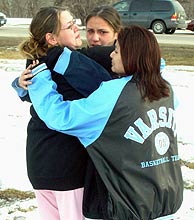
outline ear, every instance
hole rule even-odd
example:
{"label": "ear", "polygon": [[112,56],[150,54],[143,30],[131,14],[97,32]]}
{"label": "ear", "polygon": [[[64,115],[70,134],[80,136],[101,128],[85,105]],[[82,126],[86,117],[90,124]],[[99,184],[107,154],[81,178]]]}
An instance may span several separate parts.
{"label": "ear", "polygon": [[118,33],[116,31],[115,35],[115,39],[116,41],[118,37]]}
{"label": "ear", "polygon": [[53,46],[57,45],[57,41],[55,37],[52,33],[46,33],[45,37],[47,42],[48,42],[48,44]]}

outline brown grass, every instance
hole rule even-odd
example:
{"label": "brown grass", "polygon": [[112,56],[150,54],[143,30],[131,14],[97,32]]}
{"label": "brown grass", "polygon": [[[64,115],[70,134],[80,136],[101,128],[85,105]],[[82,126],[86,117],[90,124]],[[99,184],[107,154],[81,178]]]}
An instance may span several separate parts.
{"label": "brown grass", "polygon": [[182,65],[193,66],[194,64],[194,46],[186,45],[180,46],[182,45],[174,45],[160,44],[160,45],[162,56],[163,57],[165,58],[167,65]]}
{"label": "brown grass", "polygon": [[24,40],[25,40],[25,38],[11,37],[0,37],[0,59],[23,59],[23,58],[19,52],[18,47],[19,44]]}
{"label": "brown grass", "polygon": [[13,203],[17,201],[23,201],[33,199],[35,198],[34,192],[30,191],[21,191],[16,189],[12,189],[8,188],[9,189],[1,190],[0,191],[0,208]]}
{"label": "brown grass", "polygon": [[[162,52],[162,56],[166,61],[167,65],[189,65],[193,66],[194,64],[193,56],[194,52],[194,46],[186,46],[188,45],[183,46],[179,45],[174,45],[160,44],[161,52]],[[18,48],[19,43],[23,41],[25,38],[2,37],[1,37],[0,38],[0,59],[21,59],[23,58],[19,52],[17,46]]]}

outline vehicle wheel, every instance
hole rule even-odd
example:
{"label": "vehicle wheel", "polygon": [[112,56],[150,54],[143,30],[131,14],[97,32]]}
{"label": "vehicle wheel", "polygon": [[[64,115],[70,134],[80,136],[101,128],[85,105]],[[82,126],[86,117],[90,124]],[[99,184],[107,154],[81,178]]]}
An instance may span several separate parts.
{"label": "vehicle wheel", "polygon": [[156,21],[152,24],[152,29],[155,34],[160,34],[165,33],[166,29],[166,27],[163,21],[158,21],[160,20]]}
{"label": "vehicle wheel", "polygon": [[175,33],[176,29],[166,29],[165,34],[171,34]]}

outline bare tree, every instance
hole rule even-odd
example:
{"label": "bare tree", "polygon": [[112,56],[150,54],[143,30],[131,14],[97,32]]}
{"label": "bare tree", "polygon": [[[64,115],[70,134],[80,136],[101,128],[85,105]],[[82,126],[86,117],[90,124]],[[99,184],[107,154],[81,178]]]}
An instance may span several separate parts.
{"label": "bare tree", "polygon": [[194,18],[194,1],[192,0],[178,0],[181,4],[185,10],[186,14],[187,14],[187,19],[191,19]]}
{"label": "bare tree", "polygon": [[54,3],[55,6],[62,6],[62,5],[64,1],[65,0],[55,0]]}
{"label": "bare tree", "polygon": [[[70,0],[72,1],[66,0],[51,0],[47,1],[43,0],[0,0],[0,10],[8,16],[6,17],[33,17],[34,15],[40,7],[50,5],[50,6],[54,5],[61,6],[68,6],[73,13],[76,17],[81,19],[82,23],[84,24],[86,16],[91,9],[97,5],[111,4],[119,0]],[[194,18],[194,1],[192,0],[178,0],[184,8],[186,12],[188,20]]]}
{"label": "bare tree", "polygon": [[110,0],[76,0],[72,0],[71,2],[66,0],[55,0],[54,3],[54,5],[65,6],[67,6],[76,17],[81,19],[83,25],[84,23],[85,25],[85,19],[90,10],[94,7],[98,5],[104,5],[111,4],[116,1]]}
{"label": "bare tree", "polygon": [[53,5],[53,1],[48,2],[43,0],[1,0],[0,3],[0,10],[6,14],[8,18],[9,17],[33,17],[34,15],[40,7],[44,6]]}

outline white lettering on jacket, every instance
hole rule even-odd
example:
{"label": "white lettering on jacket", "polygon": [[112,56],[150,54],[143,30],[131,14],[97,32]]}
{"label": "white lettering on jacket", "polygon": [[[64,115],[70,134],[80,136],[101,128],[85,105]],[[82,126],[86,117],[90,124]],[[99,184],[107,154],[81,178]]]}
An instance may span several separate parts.
{"label": "white lettering on jacket", "polygon": [[149,119],[150,125],[148,125],[144,122],[142,118],[139,118],[135,121],[133,126],[131,125],[130,125],[125,134],[124,137],[133,141],[143,144],[146,139],[152,134],[152,132],[161,127],[172,129],[174,133],[174,136],[176,136],[176,128],[175,115],[175,111],[171,108],[167,108],[163,106],[161,106],[158,110],[158,115],[157,112],[153,109],[149,110],[147,113],[147,115]]}
{"label": "white lettering on jacket", "polygon": [[159,164],[167,163],[172,161],[173,162],[180,160],[180,159],[179,155],[173,155],[169,158],[167,157],[163,157],[155,160],[145,161],[141,162],[141,168],[146,168],[161,165]]}

